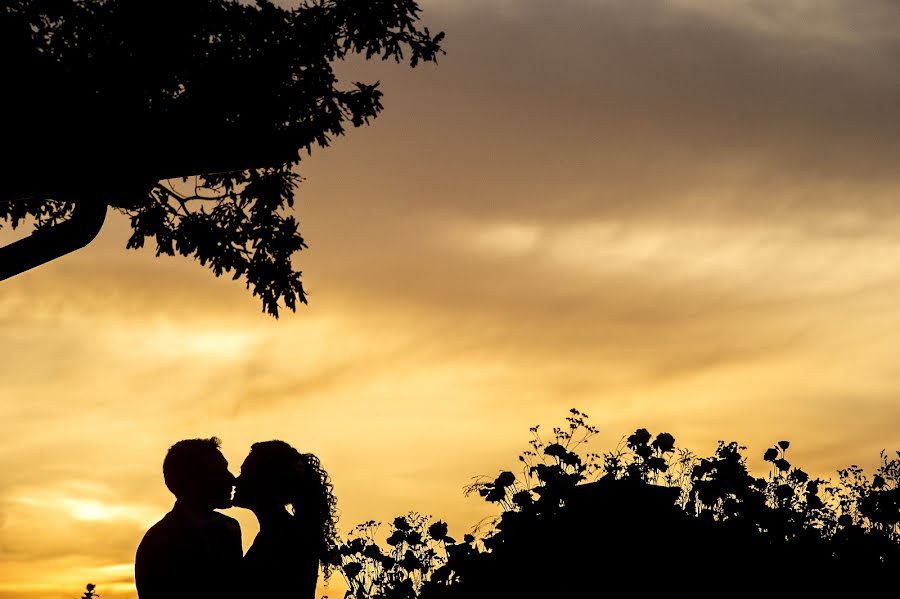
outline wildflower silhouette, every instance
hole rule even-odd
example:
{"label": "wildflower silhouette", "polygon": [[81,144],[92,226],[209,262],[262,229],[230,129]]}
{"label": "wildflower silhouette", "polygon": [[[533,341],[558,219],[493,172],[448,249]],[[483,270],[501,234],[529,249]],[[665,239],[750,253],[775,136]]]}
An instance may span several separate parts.
{"label": "wildflower silhouette", "polygon": [[602,454],[581,452],[596,432],[585,414],[573,408],[562,425],[544,440],[539,426],[532,427],[529,448],[520,454],[521,474],[508,471],[476,478],[464,491],[499,506],[500,514],[458,542],[450,536],[447,524],[412,512],[391,522],[384,548],[375,539],[380,524],[372,521],[359,525],[339,548],[333,560],[349,584],[346,599],[483,599],[597,595],[630,585],[644,593],[664,593],[669,596],[715,597],[763,593],[773,596],[874,592],[892,579],[900,563],[900,451],[893,460],[883,451],[880,466],[870,480],[857,465],[838,471],[838,482],[813,478],[786,459],[790,443],[782,439],[762,455],[771,468],[763,478],[752,475],[746,466],[745,447],[733,441],[720,441],[713,455],[703,458],[676,446],[675,438],[665,431],[655,435],[642,428],[625,438],[615,450]]}
{"label": "wildflower silhouette", "polygon": [[95,593],[96,585],[89,583],[86,586],[86,590],[80,599],[94,599],[100,596],[99,593]]}

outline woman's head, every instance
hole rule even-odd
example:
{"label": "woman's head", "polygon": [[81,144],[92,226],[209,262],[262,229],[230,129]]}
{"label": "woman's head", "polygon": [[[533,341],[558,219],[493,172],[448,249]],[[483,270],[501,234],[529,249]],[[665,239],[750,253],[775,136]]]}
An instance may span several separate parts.
{"label": "woman's head", "polygon": [[252,444],[250,453],[242,464],[240,474],[236,482],[234,504],[256,511],[268,510],[290,506],[294,517],[313,525],[322,543],[319,549],[326,551],[335,545],[336,504],[328,474],[323,470],[317,457],[312,454],[302,454],[290,445],[282,441],[274,440]]}
{"label": "woman's head", "polygon": [[303,477],[301,454],[287,443],[280,441],[268,441],[254,444],[249,454],[242,464],[240,474],[236,482],[235,497],[235,504],[252,509],[264,509],[292,504],[296,496]]}

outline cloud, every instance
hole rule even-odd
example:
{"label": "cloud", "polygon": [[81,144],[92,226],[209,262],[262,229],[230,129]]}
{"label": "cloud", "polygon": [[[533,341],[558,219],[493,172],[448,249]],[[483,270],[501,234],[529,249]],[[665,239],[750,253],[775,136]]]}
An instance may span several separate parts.
{"label": "cloud", "polygon": [[745,31],[758,35],[805,40],[809,42],[819,41],[831,44],[870,44],[873,40],[881,42],[896,42],[898,37],[898,19],[889,0],[869,0],[862,3],[855,0],[825,0],[813,3],[799,2],[780,2],[776,0],[727,0],[711,3],[700,0],[667,0],[672,8],[685,13],[694,14],[713,22],[731,26],[740,31]]}
{"label": "cloud", "polygon": [[[523,2],[527,7],[515,20],[490,11],[467,10],[441,17],[438,25],[450,31],[447,55],[437,68],[409,71],[375,65],[354,66],[352,76],[383,80],[388,109],[371,131],[352,131],[352,140],[328,153],[336,165],[353,164],[355,181],[398,179],[396,189],[366,189],[342,196],[342,204],[361,198],[387,216],[402,210],[427,210],[556,218],[604,214],[721,216],[723,203],[732,214],[784,212],[788,216],[862,204],[883,213],[892,208],[896,178],[892,157],[897,154],[898,90],[890,82],[900,60],[895,38],[872,35],[850,45],[812,40],[787,25],[775,40],[749,26],[736,35],[733,25],[674,4],[663,2],[567,2]],[[854,3],[854,14],[882,15],[882,2]],[[331,179],[340,176],[336,170],[320,171],[315,156],[307,174]],[[785,21],[786,8],[769,18]],[[372,160],[377,153],[391,157],[390,161]],[[415,204],[397,204],[404,198],[414,198]]]}

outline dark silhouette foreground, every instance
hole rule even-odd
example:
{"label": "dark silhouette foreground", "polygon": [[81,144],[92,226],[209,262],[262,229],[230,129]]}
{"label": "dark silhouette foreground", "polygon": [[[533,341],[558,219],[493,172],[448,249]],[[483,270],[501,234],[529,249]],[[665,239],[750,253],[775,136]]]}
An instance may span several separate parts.
{"label": "dark silhouette foreground", "polygon": [[[900,567],[900,452],[893,458],[883,451],[880,465],[870,476],[854,465],[838,471],[838,481],[815,479],[786,460],[790,442],[781,440],[763,453],[771,470],[762,478],[748,472],[742,445],[720,441],[714,455],[702,459],[688,450],[676,448],[673,435],[638,429],[615,450],[601,455],[579,451],[596,432],[583,413],[572,410],[565,427],[554,428],[550,439],[544,440],[535,426],[530,448],[519,456],[524,469],[521,476],[505,470],[495,477],[476,479],[466,490],[500,506],[500,515],[459,540],[451,537],[446,523],[413,512],[393,519],[385,541],[378,535],[379,523],[370,520],[354,528],[342,544],[335,541],[335,504],[328,478],[315,459],[279,441],[256,444],[242,467],[236,500],[257,514],[262,526],[258,550],[247,552],[251,580],[235,587],[241,596],[312,598],[316,575],[312,562],[340,570],[349,587],[344,599],[467,599],[589,597],[626,593],[677,597],[810,596],[869,596],[891,587]],[[229,476],[222,457],[206,439],[208,462],[221,476],[206,479],[208,488],[222,488]],[[144,597],[203,597],[195,579]],[[206,507],[215,504],[223,495],[206,495]],[[234,543],[223,539],[222,550]],[[222,559],[234,559],[227,550]]]}
{"label": "dark silhouette foreground", "polygon": [[[314,599],[320,565],[324,566],[326,580],[332,568],[329,558],[336,550],[336,503],[328,475],[314,454],[302,454],[283,441],[254,443],[237,479],[230,473],[217,438],[180,440],[170,448],[163,463],[164,481],[177,500],[172,511],[147,531],[137,550],[135,566],[136,587],[140,599],[234,599],[253,596],[288,599]],[[241,534],[237,521],[214,510],[233,506],[251,509],[260,523],[260,530],[245,556],[242,551]]]}
{"label": "dark silhouette foreground", "polygon": [[714,456],[702,459],[685,450],[676,449],[674,437],[638,429],[615,451],[602,455],[577,453],[580,445],[597,431],[574,409],[565,427],[554,429],[551,440],[543,441],[536,426],[530,449],[522,454],[523,476],[503,471],[495,478],[479,479],[467,489],[500,506],[503,513],[476,535],[467,535],[460,541],[449,536],[447,524],[414,513],[394,519],[384,546],[376,541],[377,522],[367,522],[356,528],[334,556],[350,587],[347,598],[418,599],[474,599],[620,596],[625,595],[678,597],[813,596],[865,596],[890,586],[900,568],[900,452],[894,460],[882,454],[882,465],[870,480],[855,466],[839,471],[838,483],[811,478],[785,459],[789,443],[783,440],[765,452],[772,471],[762,479],[749,474],[739,444],[721,442]]}

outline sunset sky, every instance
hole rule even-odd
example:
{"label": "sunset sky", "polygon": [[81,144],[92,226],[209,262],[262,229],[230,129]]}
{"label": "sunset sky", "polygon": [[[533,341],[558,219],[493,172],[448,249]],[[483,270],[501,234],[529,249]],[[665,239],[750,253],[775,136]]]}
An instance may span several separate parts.
{"label": "sunset sky", "polygon": [[[152,249],[127,252],[128,222],[115,214],[91,247],[0,284],[0,420],[7,428],[0,442],[0,599],[74,599],[93,581],[104,599],[133,599],[133,554],[145,529],[170,509],[173,499],[162,482],[161,463],[167,447],[182,438],[218,435],[234,473],[253,442],[278,438],[319,455],[334,480],[344,534],[361,520],[383,520],[411,510],[443,518],[458,537],[494,510],[461,491],[473,476],[515,468],[534,424],[559,425],[572,406],[585,411],[600,429],[592,450],[608,451],[637,427],[673,433],[679,444],[707,456],[721,438],[749,445],[750,466],[763,474],[762,452],[780,438],[793,442],[787,457],[813,474],[829,476],[852,462],[872,468],[881,449],[900,449],[900,14],[892,0],[422,0],[424,23],[447,33],[446,54],[437,67],[355,62],[340,69],[351,79],[382,80],[386,109],[381,117],[304,160],[296,211],[310,248],[298,258],[311,304],[274,321],[242,285],[183,258],[154,258]],[[252,514],[234,508],[248,545],[256,532]]]}

